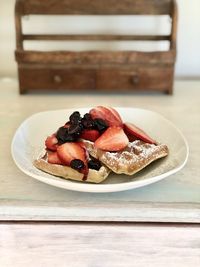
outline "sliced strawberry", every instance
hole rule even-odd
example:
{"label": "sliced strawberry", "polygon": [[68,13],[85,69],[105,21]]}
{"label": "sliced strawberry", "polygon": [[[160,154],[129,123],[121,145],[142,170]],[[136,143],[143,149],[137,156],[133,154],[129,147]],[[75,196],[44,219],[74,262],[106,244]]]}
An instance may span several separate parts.
{"label": "sliced strawberry", "polygon": [[126,134],[129,140],[129,142],[133,142],[134,141],[139,139],[134,135],[127,132],[126,133]]}
{"label": "sliced strawberry", "polygon": [[105,107],[110,110],[111,114],[112,112],[113,114],[117,119],[118,117],[118,119],[122,124],[122,120],[119,114],[114,108],[110,107]]}
{"label": "sliced strawberry", "polygon": [[84,162],[86,161],[85,157],[85,151],[78,143],[72,142],[68,142],[59,146],[57,149],[58,156],[63,163],[64,164],[69,166],[71,161],[74,159],[79,159],[83,161]]}
{"label": "sliced strawberry", "polygon": [[98,106],[90,110],[90,112],[89,112],[93,120],[99,118],[105,120],[109,126],[118,126],[122,127],[123,123],[121,118],[117,111],[110,107]]}
{"label": "sliced strawberry", "polygon": [[152,144],[156,144],[156,141],[154,140],[147,134],[141,129],[135,125],[131,123],[125,123],[124,125],[124,129],[125,133],[129,136],[133,136],[134,139],[135,137],[145,142]]}
{"label": "sliced strawberry", "polygon": [[89,174],[89,169],[88,165],[89,155],[88,150],[87,150],[85,145],[84,142],[79,141],[79,142],[76,143],[84,150],[84,158],[85,156],[84,162],[83,160],[85,166],[83,170],[81,170],[81,173],[85,174],[84,175],[83,180],[87,180],[88,172]]}
{"label": "sliced strawberry", "polygon": [[86,146],[85,146],[84,142],[80,141],[75,142],[80,146],[85,150],[86,150]]}
{"label": "sliced strawberry", "polygon": [[75,143],[73,142],[67,142],[69,143],[64,143],[64,144],[59,146],[57,150],[57,153],[59,158],[64,165],[70,166],[71,161],[75,159],[78,159],[84,162],[84,168],[81,170],[77,170],[84,174],[83,179],[83,180],[87,180],[88,172],[89,172],[87,160],[87,155],[84,143],[80,142]]}
{"label": "sliced strawberry", "polygon": [[47,157],[48,163],[54,164],[58,164],[62,165],[62,162],[58,156],[57,152],[48,152]]}
{"label": "sliced strawberry", "polygon": [[100,135],[100,134],[97,130],[93,129],[89,130],[87,129],[83,131],[80,137],[80,138],[94,142],[97,140]]}
{"label": "sliced strawberry", "polygon": [[52,151],[56,151],[58,146],[58,141],[55,135],[55,134],[52,135],[47,137],[46,141],[45,139],[45,144],[46,148]]}
{"label": "sliced strawberry", "polygon": [[122,150],[128,145],[129,141],[126,135],[121,127],[113,126],[111,127],[110,127],[95,141],[94,146],[99,149],[109,151],[118,151]]}

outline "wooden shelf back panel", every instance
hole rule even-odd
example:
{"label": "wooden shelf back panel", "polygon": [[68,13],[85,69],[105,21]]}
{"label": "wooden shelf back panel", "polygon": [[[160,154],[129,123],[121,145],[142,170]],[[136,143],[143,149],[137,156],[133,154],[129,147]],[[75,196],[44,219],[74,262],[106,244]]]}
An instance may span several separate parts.
{"label": "wooden shelf back panel", "polygon": [[23,34],[22,36],[23,40],[35,40],[33,41],[41,40],[45,41],[52,40],[66,41],[70,40],[79,41],[85,40],[86,41],[139,41],[137,40],[144,41],[161,41],[165,40],[169,41],[170,39],[170,35],[107,35],[109,34],[94,35],[82,34],[84,35],[76,34],[78,35],[73,34],[69,35],[63,34]]}
{"label": "wooden shelf back panel", "polygon": [[20,2],[23,2],[23,7],[21,11],[23,15],[34,14],[44,14],[48,15],[53,14],[64,15],[68,14],[81,15],[142,15],[140,14],[147,15],[158,15],[171,14],[171,0],[128,0],[124,1],[114,0],[100,0],[98,1],[90,0],[31,0],[21,1],[23,0],[18,0],[18,4],[20,5]]}

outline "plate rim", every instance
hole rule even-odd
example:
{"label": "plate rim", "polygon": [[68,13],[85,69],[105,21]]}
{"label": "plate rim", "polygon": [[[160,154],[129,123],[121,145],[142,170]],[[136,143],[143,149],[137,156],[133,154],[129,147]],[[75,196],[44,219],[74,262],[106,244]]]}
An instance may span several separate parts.
{"label": "plate rim", "polygon": [[[164,120],[172,127],[176,130],[182,139],[185,145],[186,151],[186,155],[184,161],[179,165],[177,167],[162,174],[151,177],[145,180],[142,180],[119,183],[111,184],[102,184],[82,183],[78,183],[72,180],[60,178],[60,181],[55,179],[50,180],[50,178],[42,176],[42,170],[41,175],[32,173],[21,166],[15,157],[14,148],[17,136],[21,129],[28,121],[41,114],[53,112],[68,112],[73,111],[78,109],[78,110],[91,109],[91,107],[82,107],[80,108],[57,109],[51,110],[47,110],[35,113],[26,118],[18,127],[12,139],[11,146],[11,154],[14,162],[19,169],[24,173],[29,176],[46,184],[67,190],[92,193],[100,193],[117,192],[134,189],[148,185],[152,184],[165,178],[179,171],[184,167],[187,162],[189,155],[189,146],[187,141],[185,137],[181,131],[169,120],[159,113],[152,110],[142,108],[126,107],[112,107],[118,110],[119,109],[131,109],[140,111],[150,112]],[[59,177],[52,175],[57,178]]]}

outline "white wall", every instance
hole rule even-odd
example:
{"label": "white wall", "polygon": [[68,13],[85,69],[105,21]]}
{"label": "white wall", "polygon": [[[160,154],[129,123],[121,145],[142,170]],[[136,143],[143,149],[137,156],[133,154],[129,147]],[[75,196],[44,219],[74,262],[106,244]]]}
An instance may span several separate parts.
{"label": "white wall", "polygon": [[[40,16],[36,18],[35,16],[24,19],[23,24],[24,32],[54,32],[60,33],[64,32],[71,33],[75,32],[80,33],[122,33],[127,34],[132,33],[168,33],[170,29],[169,21],[167,17],[160,18],[148,17],[137,18],[135,17],[125,18],[123,15],[116,18],[110,17],[79,17],[77,22],[77,17],[50,17],[45,18]],[[200,77],[200,0],[192,0],[188,1],[182,0],[178,0],[179,13],[178,34],[178,55],[176,67],[176,77]],[[12,76],[16,75],[16,64],[14,59],[15,39],[14,14],[14,6],[15,0],[0,0],[0,76]],[[120,43],[116,42],[105,43],[99,42],[92,43],[88,42],[77,43],[73,42],[68,43],[64,42],[61,44],[57,42],[49,44],[42,42],[40,44],[26,43],[25,46],[28,49],[42,49],[46,50],[57,49],[69,49],[73,50],[96,49],[114,50],[119,49],[153,50],[157,49],[164,50],[168,47],[166,43],[158,44],[152,43],[148,44],[124,42]]]}

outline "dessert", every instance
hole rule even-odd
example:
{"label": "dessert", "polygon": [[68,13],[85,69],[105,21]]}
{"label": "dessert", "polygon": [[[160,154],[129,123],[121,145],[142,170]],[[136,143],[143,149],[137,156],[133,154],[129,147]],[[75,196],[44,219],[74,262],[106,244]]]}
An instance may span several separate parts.
{"label": "dessert", "polygon": [[93,143],[89,141],[84,141],[88,151],[93,157],[97,158],[106,166],[115,173],[120,174],[132,175],[141,170],[154,161],[160,158],[167,156],[168,152],[168,149],[166,145],[162,144],[157,145],[144,142],[140,140],[135,140],[134,142],[129,142],[125,149],[115,152],[104,151],[99,149],[95,147]]}
{"label": "dessert", "polygon": [[164,144],[159,144],[151,137],[141,129],[129,122],[124,123],[118,112],[114,108],[110,107],[99,106],[92,109],[87,113],[82,116],[78,111],[72,113],[66,123],[45,139],[45,149],[42,154],[37,157],[34,161],[34,166],[39,169],[50,174],[64,178],[69,179],[86,182],[99,183],[105,180],[111,172],[118,174],[132,175],[144,168],[152,162],[160,158],[167,156],[169,152],[168,147]]}
{"label": "dessert", "polygon": [[[58,164],[56,163],[52,164],[48,162],[47,153],[45,150],[34,162],[34,166],[43,171],[53,175],[56,176],[66,179],[70,179],[78,181],[84,181],[92,183],[99,183],[104,181],[107,177],[111,171],[106,167],[100,164],[99,164],[98,168],[94,168],[98,165],[93,164],[92,168],[89,168],[87,178],[85,181],[84,174],[69,166]],[[90,164],[92,164],[91,161],[92,161],[91,159]]]}

